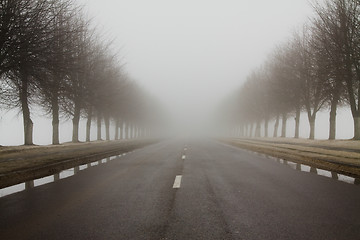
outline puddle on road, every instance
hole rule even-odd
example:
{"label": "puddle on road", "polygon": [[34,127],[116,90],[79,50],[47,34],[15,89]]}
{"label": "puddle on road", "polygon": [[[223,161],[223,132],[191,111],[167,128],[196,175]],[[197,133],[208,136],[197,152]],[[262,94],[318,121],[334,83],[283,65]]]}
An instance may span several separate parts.
{"label": "puddle on road", "polygon": [[86,164],[81,165],[76,167],[64,170],[59,173],[30,181],[26,182],[0,189],[0,198],[8,195],[20,192],[25,190],[51,183],[67,178],[71,177],[75,175],[80,171],[82,171],[92,167],[107,163],[113,160],[121,158],[121,157],[134,152],[134,151],[126,153],[125,153],[118,155],[116,155],[109,157],[96,161]]}
{"label": "puddle on road", "polygon": [[329,178],[351,184],[360,185],[360,179],[349,176],[342,174],[326,170],[313,167],[312,167],[308,165],[301,164],[270,156],[269,156],[262,154],[257,154],[257,155],[266,157],[268,159],[274,160],[275,162],[280,163],[286,165],[295,170],[305,172],[316,174],[320,176]]}

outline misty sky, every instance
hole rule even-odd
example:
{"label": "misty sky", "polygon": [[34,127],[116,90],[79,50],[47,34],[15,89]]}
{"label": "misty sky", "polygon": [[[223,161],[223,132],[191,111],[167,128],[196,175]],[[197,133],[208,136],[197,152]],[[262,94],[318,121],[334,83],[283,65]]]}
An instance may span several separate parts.
{"label": "misty sky", "polygon": [[286,41],[294,29],[306,21],[312,11],[310,6],[306,0],[200,0],[184,0],[178,1],[162,0],[81,0],[85,5],[87,10],[99,27],[108,35],[116,37],[116,45],[120,48],[127,71],[137,82],[165,104],[171,106],[176,116],[186,116],[191,115],[199,117],[205,114],[230,92],[241,85],[251,71],[262,64],[267,56],[277,44]]}

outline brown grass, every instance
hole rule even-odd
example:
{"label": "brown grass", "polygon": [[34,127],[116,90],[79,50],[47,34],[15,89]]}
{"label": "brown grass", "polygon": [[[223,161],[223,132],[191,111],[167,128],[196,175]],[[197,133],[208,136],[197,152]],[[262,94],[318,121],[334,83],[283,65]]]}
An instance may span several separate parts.
{"label": "brown grass", "polygon": [[59,172],[64,169],[73,167],[103,158],[133,150],[156,142],[155,140],[121,140],[117,141],[102,141],[87,143],[70,143],[53,146],[31,146],[1,147],[0,150],[0,188],[23,182],[50,175]]}
{"label": "brown grass", "polygon": [[[282,138],[259,138],[255,139],[221,139],[221,141],[234,146],[265,154],[272,156],[299,163],[308,164],[308,165],[357,177],[360,177],[360,145],[359,141],[339,140],[332,141],[322,140],[288,139]],[[327,149],[329,148],[336,148],[334,149]]]}

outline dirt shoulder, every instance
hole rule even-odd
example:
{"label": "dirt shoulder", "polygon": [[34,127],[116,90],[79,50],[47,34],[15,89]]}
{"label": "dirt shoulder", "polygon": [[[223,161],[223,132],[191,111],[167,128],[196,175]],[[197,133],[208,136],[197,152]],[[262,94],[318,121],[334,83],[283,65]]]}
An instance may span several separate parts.
{"label": "dirt shoulder", "polygon": [[344,140],[315,140],[299,139],[277,138],[234,138],[232,139],[221,139],[220,141],[234,146],[261,153],[286,160],[309,165],[314,167],[336,172],[356,177],[360,177],[360,141]]}
{"label": "dirt shoulder", "polygon": [[19,183],[54,174],[59,172],[65,169],[88,163],[103,158],[116,155],[149,145],[158,141],[156,140],[121,140],[117,141],[101,141],[86,143],[69,143],[52,146],[27,146],[5,147],[0,147],[0,188],[10,186]]}

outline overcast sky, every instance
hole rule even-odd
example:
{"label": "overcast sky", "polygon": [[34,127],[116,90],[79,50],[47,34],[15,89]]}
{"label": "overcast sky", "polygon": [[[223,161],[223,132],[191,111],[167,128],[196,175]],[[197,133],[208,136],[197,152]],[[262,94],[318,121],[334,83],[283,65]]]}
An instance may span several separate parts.
{"label": "overcast sky", "polygon": [[304,23],[311,14],[312,10],[307,0],[185,0],[178,1],[163,0],[79,0],[83,4],[98,26],[106,33],[116,38],[116,44],[121,50],[121,54],[127,70],[132,77],[150,93],[154,95],[165,104],[172,107],[173,111],[179,115],[201,115],[206,113],[228,94],[240,85],[251,71],[263,63],[266,57],[276,45],[288,39],[294,29]]}

